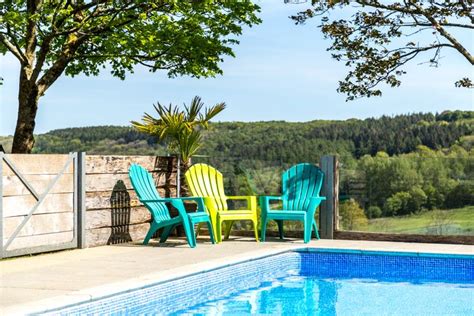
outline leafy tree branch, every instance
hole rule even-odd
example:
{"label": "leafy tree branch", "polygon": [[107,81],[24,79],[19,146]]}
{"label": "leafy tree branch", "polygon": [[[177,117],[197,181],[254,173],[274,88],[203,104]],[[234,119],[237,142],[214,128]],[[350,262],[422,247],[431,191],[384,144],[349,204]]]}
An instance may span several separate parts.
{"label": "leafy tree branch", "polygon": [[0,54],[12,54],[20,62],[18,105],[18,117],[12,152],[31,152],[34,144],[33,132],[40,99],[61,75],[75,76],[80,74],[97,75],[104,69],[110,69],[113,76],[124,79],[127,73],[133,73],[136,66],[144,66],[153,72],[164,70],[171,77],[186,75],[201,77],[214,76],[223,73],[219,66],[224,55],[233,56],[232,45],[238,44],[237,36],[241,35],[243,27],[261,23],[256,14],[261,9],[250,1],[223,1],[107,0],[59,0],[55,1],[37,0],[9,0],[0,2]]}
{"label": "leafy tree branch", "polygon": [[[474,19],[472,11],[472,0],[451,1],[417,0],[391,1],[367,0],[332,0],[318,1],[314,0],[310,8],[291,17],[297,24],[304,24],[308,19],[317,18],[320,22],[319,26],[326,39],[332,40],[328,49],[334,59],[344,62],[350,69],[346,77],[340,81],[338,91],[346,94],[348,100],[364,97],[378,96],[383,95],[379,85],[384,84],[394,88],[401,84],[401,76],[405,74],[404,66],[416,58],[424,55],[429,65],[438,67],[442,49],[454,49],[467,60],[471,66],[474,65],[474,58],[467,46],[448,29],[469,31],[474,29]],[[466,77],[456,82],[457,87],[473,87],[471,79]],[[345,18],[337,18],[333,16],[355,9],[355,13]]]}

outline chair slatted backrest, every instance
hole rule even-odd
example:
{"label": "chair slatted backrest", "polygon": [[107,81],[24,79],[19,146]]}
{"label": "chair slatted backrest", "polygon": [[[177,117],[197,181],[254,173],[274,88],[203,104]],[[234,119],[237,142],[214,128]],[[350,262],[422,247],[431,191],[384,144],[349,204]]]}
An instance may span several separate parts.
{"label": "chair slatted backrest", "polygon": [[293,166],[283,173],[282,182],[283,204],[283,208],[286,210],[306,210],[309,205],[311,197],[318,197],[321,189],[324,175],[320,168],[312,164],[307,163],[303,163]]}
{"label": "chair slatted backrest", "polygon": [[[156,189],[154,180],[150,173],[146,169],[141,166],[137,164],[132,164],[129,170],[129,176],[133,187],[140,200],[145,200],[160,199],[161,197]],[[160,222],[171,218],[169,212],[168,208],[165,203],[161,202],[144,202],[145,205],[152,214],[155,221]]]}
{"label": "chair slatted backrest", "polygon": [[216,169],[206,164],[200,163],[191,166],[188,170],[185,175],[187,183],[192,195],[202,197],[213,197],[218,210],[227,210],[228,208],[224,191],[223,178],[222,174]]}

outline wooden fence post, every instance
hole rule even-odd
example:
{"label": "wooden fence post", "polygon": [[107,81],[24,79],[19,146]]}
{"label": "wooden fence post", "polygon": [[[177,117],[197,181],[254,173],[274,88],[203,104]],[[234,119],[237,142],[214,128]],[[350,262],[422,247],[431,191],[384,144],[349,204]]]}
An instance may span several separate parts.
{"label": "wooden fence post", "polygon": [[321,156],[320,167],[324,174],[324,180],[322,188],[321,195],[326,197],[326,201],[322,202],[320,210],[320,236],[324,239],[334,239],[334,230],[338,230],[338,211],[339,189],[339,166],[337,156],[330,155],[326,155],[322,157]]}
{"label": "wooden fence post", "polygon": [[76,189],[77,199],[77,221],[78,243],[78,248],[82,249],[87,248],[86,233],[86,204],[85,206],[86,198],[85,190],[86,180],[86,152],[77,152],[77,172],[76,170],[77,177]]}

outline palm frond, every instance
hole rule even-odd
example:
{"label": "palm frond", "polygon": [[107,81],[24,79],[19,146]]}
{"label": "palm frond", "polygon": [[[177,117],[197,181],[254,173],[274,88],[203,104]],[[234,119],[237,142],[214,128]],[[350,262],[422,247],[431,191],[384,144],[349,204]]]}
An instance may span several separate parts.
{"label": "palm frond", "polygon": [[207,129],[209,121],[221,112],[226,108],[226,104],[223,102],[215,105],[209,108],[206,108],[204,114],[201,113],[198,120],[200,125]]}
{"label": "palm frond", "polygon": [[184,105],[184,110],[180,110],[180,108],[171,104],[164,106],[158,102],[153,106],[158,116],[155,117],[145,112],[141,122],[133,121],[131,123],[134,128],[139,131],[156,137],[161,141],[165,141],[170,151],[181,154],[183,161],[188,161],[194,155],[195,155],[201,146],[202,139],[201,134],[202,127],[207,129],[210,120],[225,109],[225,103],[219,103],[209,108],[205,108],[204,113],[201,113],[204,108],[204,104],[199,96],[195,96],[192,100],[189,106]]}
{"label": "palm frond", "polygon": [[204,104],[199,96],[195,96],[192,100],[189,106],[185,105],[184,104],[186,115],[186,120],[189,122],[195,122],[202,109],[204,105]]}
{"label": "palm frond", "polygon": [[179,152],[183,160],[187,162],[199,149],[201,147],[201,143],[202,137],[199,131],[193,130],[184,132],[179,136],[178,140],[179,148]]}

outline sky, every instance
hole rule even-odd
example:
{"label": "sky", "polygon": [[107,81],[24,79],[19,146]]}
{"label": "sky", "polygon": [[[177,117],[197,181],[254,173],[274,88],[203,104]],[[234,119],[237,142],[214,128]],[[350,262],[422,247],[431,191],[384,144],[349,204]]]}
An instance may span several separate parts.
{"label": "sky", "polygon": [[[139,120],[145,111],[153,113],[153,103],[178,104],[189,103],[194,95],[200,95],[207,106],[224,101],[228,108],[217,117],[216,121],[266,121],[270,120],[309,121],[319,119],[338,120],[352,118],[362,118],[418,112],[440,112],[444,110],[474,110],[474,90],[454,88],[454,82],[467,75],[473,75],[473,69],[463,57],[454,52],[444,51],[440,67],[434,68],[416,62],[405,68],[409,73],[402,78],[402,85],[398,88],[384,88],[382,97],[345,102],[346,96],[336,92],[339,80],[343,79],[348,69],[342,64],[332,59],[326,49],[331,43],[324,39],[314,20],[302,25],[294,25],[288,16],[308,7],[310,3],[296,4],[284,4],[282,0],[260,0],[262,24],[246,29],[240,39],[240,45],[233,47],[237,58],[228,58],[221,64],[224,74],[215,78],[203,79],[184,77],[169,79],[164,72],[150,73],[145,69],[137,68],[136,72],[122,81],[105,72],[96,77],[79,76],[72,78],[63,76],[52,86],[40,100],[35,133],[43,133],[53,129],[72,127],[100,125],[129,125],[130,120]],[[17,115],[18,63],[13,56],[0,56],[0,73],[4,80],[4,85],[0,90],[0,135],[10,135],[14,132]],[[463,38],[468,41],[468,47],[474,50],[474,39],[470,33]]]}

